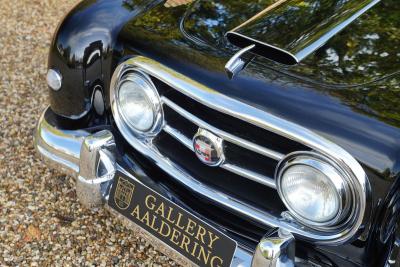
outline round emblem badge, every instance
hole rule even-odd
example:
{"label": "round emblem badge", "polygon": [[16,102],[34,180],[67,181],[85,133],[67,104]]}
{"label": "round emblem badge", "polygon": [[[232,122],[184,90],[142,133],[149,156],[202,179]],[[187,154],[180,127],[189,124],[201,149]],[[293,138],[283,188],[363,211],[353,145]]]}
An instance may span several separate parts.
{"label": "round emblem badge", "polygon": [[196,155],[201,161],[207,165],[212,166],[218,166],[224,162],[225,158],[223,151],[223,139],[204,129],[199,128],[197,133],[193,138],[193,145],[194,151]]}

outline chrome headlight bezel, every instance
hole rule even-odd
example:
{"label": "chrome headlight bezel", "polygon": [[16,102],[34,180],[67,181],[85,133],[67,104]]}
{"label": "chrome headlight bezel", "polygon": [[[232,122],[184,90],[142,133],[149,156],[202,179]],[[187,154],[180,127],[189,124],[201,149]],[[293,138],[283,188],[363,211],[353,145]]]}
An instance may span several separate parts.
{"label": "chrome headlight bezel", "polygon": [[[346,173],[338,164],[326,157],[317,153],[303,151],[305,152],[295,152],[288,155],[278,163],[275,175],[277,189],[281,199],[289,211],[290,215],[301,224],[320,231],[330,231],[339,229],[344,226],[350,224],[355,217],[354,215],[357,204],[354,196],[355,192],[352,186],[351,181]],[[285,196],[282,189],[282,178],[285,172],[290,168],[297,165],[303,165],[314,169],[324,174],[332,183],[339,197],[339,208],[336,216],[326,221],[321,222],[313,221],[299,213],[294,209]]]}
{"label": "chrome headlight bezel", "polygon": [[[117,71],[113,75],[110,87],[110,97],[111,107],[115,121],[118,127],[128,131],[137,138],[144,139],[151,138],[157,135],[161,130],[163,125],[164,117],[161,101],[156,87],[150,77],[146,74],[134,67],[127,65]],[[143,92],[151,107],[153,114],[153,124],[148,129],[144,130],[139,129],[128,120],[120,105],[120,98],[119,93],[122,85],[127,82],[135,82],[133,76],[141,79],[147,85],[143,87]]]}

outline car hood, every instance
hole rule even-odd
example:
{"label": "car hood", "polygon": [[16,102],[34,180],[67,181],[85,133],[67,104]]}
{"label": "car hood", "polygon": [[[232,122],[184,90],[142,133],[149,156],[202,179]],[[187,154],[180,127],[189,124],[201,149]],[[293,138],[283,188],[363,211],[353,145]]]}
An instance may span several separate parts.
{"label": "car hood", "polygon": [[[331,38],[328,42],[295,66],[286,66],[261,57],[255,58],[255,63],[281,70],[289,74],[332,86],[350,86],[368,83],[393,74],[399,71],[400,61],[400,20],[398,16],[400,9],[397,0],[390,0],[381,2],[368,10],[343,30]],[[197,0],[190,6],[182,19],[181,28],[187,37],[195,42],[202,42],[222,50],[228,50],[235,51],[236,47],[232,46],[226,39],[226,33],[235,28],[275,2],[277,0],[263,0],[259,1],[247,0],[240,1],[222,0],[213,1],[203,0]],[[301,1],[296,7],[309,3],[318,4],[312,18],[303,19],[299,16],[292,18],[273,16],[273,23],[269,22],[272,26],[262,32],[263,36],[271,36],[275,38],[281,34],[287,33],[288,38],[293,38],[296,34],[308,37],[304,30],[304,26],[324,20],[324,13],[320,10],[332,14],[336,9],[342,13],[351,10],[342,10],[346,3],[354,0],[347,1]],[[322,5],[330,7],[322,9]],[[307,7],[308,11],[314,9]]]}
{"label": "car hood", "polygon": [[[253,4],[256,10],[247,13],[252,15],[259,10],[259,1],[218,1],[160,0],[155,6],[146,12],[127,21],[120,32],[115,50],[122,54],[114,57],[124,59],[133,55],[141,55],[152,59],[222,94],[307,128],[342,146],[360,161],[382,175],[393,178],[400,169],[398,158],[400,147],[400,106],[399,102],[400,82],[400,75],[395,75],[399,65],[398,51],[400,20],[393,10],[397,8],[395,0],[387,0],[376,5],[350,26],[330,40],[330,42],[296,66],[286,66],[259,56],[248,65],[246,69],[233,79],[229,79],[224,70],[225,65],[238,49],[227,43],[225,32],[232,29],[233,19],[239,14],[245,14]],[[135,2],[123,1],[123,7],[135,11]],[[375,22],[365,19],[371,15]],[[169,1],[177,5],[168,5]],[[235,8],[230,12],[228,7]],[[384,10],[386,15],[380,15]]]}

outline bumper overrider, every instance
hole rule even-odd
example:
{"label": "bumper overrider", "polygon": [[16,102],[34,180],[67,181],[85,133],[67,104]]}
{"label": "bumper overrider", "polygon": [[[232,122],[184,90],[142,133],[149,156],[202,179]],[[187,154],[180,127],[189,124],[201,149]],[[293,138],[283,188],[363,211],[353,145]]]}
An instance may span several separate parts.
{"label": "bumper overrider", "polygon": [[[113,134],[107,130],[101,130],[94,133],[90,133],[84,130],[63,130],[52,124],[51,116],[52,112],[49,107],[43,113],[38,123],[35,135],[35,146],[39,154],[48,165],[76,178],[76,193],[81,204],[88,208],[94,208],[105,207],[112,215],[116,216],[136,234],[151,241],[152,244],[165,254],[185,266],[200,264],[186,257],[167,242],[174,241],[174,232],[172,236],[161,235],[167,239],[163,239],[127,218],[135,215],[135,210],[131,211],[129,216],[123,216],[121,211],[126,208],[126,194],[114,201],[119,207],[119,213],[110,200],[112,198],[116,199],[116,188],[127,179],[131,182],[132,190],[130,194],[131,199],[134,186],[141,187],[152,195],[154,199],[163,197],[145,186],[152,183],[142,179],[151,179],[151,177],[136,177],[116,162],[116,146]],[[250,266],[254,267],[279,266],[294,266],[295,250],[295,241],[293,235],[276,227],[268,232],[260,241],[255,251],[251,252],[241,247],[237,246],[230,266]],[[205,260],[199,265],[210,266],[229,266],[229,262],[223,262],[218,255],[210,256],[204,254],[197,257]],[[184,240],[179,247],[185,248]],[[159,227],[158,232],[164,233]],[[177,241],[178,232],[175,236]],[[211,242],[208,246],[213,247]],[[192,249],[193,254],[196,248]]]}

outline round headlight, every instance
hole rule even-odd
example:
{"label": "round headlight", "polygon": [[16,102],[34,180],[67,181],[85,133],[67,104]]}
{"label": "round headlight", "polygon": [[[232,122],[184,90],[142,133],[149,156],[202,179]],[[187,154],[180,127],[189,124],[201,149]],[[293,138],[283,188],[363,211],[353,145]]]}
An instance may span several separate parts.
{"label": "round headlight", "polygon": [[312,157],[308,156],[301,156],[291,157],[280,164],[277,176],[277,185],[278,191],[284,203],[292,215],[299,221],[310,226],[314,226],[327,227],[339,222],[343,217],[349,203],[348,194],[347,183],[336,168],[328,162],[321,158]]}
{"label": "round headlight", "polygon": [[161,107],[159,97],[153,84],[149,78],[143,74],[136,72],[132,72],[123,76],[118,85],[117,90],[117,104],[119,111],[122,116],[123,120],[127,123],[130,128],[136,132],[143,133],[148,133],[154,130],[161,115]]}

